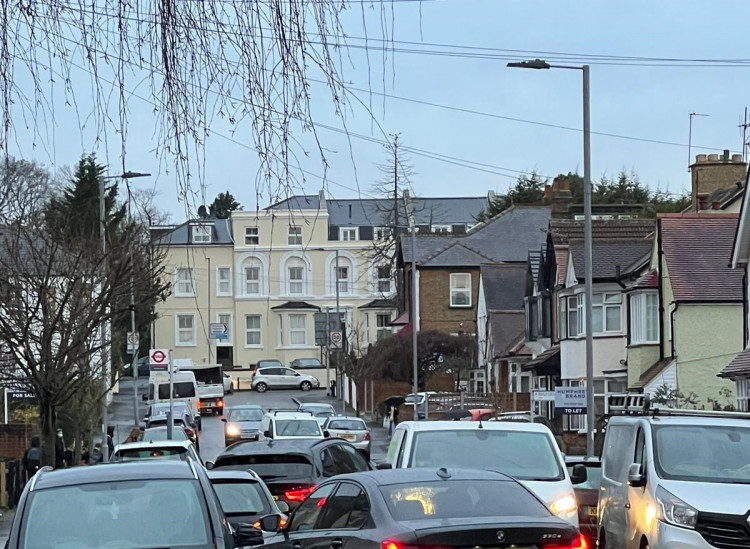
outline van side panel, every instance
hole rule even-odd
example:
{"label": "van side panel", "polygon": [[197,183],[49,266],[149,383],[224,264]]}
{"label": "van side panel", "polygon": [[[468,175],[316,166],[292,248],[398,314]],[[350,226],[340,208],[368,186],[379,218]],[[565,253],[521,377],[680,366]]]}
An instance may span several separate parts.
{"label": "van side panel", "polygon": [[627,506],[628,494],[627,471],[634,458],[637,425],[633,423],[619,423],[613,420],[608,424],[602,455],[602,469],[601,488],[599,500],[599,519],[600,529],[605,531],[607,547],[620,548],[625,547],[627,520]]}

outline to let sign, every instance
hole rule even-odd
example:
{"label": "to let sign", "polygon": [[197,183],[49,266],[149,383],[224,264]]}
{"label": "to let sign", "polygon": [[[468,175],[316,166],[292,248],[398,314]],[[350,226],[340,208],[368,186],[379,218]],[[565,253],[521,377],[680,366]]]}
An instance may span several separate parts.
{"label": "to let sign", "polygon": [[586,414],[587,410],[587,392],[586,387],[555,387],[555,414],[575,415]]}

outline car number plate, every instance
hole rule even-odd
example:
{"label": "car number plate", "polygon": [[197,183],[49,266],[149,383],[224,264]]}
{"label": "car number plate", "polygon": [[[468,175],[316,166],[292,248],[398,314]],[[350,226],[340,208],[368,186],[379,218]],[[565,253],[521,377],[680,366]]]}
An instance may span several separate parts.
{"label": "car number plate", "polygon": [[588,509],[588,516],[591,518],[596,518],[598,514],[598,510],[596,506],[589,506]]}
{"label": "car number plate", "polygon": [[243,439],[247,439],[256,438],[256,435],[248,434],[241,434],[240,438]]}
{"label": "car number plate", "polygon": [[340,436],[345,440],[351,441],[355,441],[356,439],[356,435],[345,434]]}

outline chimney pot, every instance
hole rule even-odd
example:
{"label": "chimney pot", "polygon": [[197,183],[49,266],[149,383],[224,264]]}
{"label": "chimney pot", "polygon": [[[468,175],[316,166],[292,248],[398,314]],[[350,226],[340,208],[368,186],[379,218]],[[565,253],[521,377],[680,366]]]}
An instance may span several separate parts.
{"label": "chimney pot", "polygon": [[696,163],[706,162],[707,160],[707,155],[705,154],[699,154],[697,155],[696,156]]}
{"label": "chimney pot", "polygon": [[698,205],[698,209],[699,211],[708,209],[708,194],[698,194],[697,197]]}
{"label": "chimney pot", "polygon": [[708,157],[708,161],[711,162],[717,162],[719,158],[718,154],[709,154]]}
{"label": "chimney pot", "polygon": [[734,163],[741,163],[742,161],[742,155],[740,154],[733,154],[731,158],[731,161]]}
{"label": "chimney pot", "polygon": [[722,160],[729,161],[730,157],[730,150],[724,148]]}
{"label": "chimney pot", "polygon": [[544,189],[544,200],[547,201],[548,201],[551,195],[551,185],[547,184],[545,184]]}
{"label": "chimney pot", "polygon": [[712,204],[712,209],[715,210],[720,210],[720,206],[721,206],[719,201],[713,201]]}

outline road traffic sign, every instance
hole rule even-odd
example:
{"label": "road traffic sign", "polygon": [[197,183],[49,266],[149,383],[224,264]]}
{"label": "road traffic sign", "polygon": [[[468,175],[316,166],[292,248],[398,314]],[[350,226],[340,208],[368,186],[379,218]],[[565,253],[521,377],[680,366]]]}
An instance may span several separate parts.
{"label": "road traffic sign", "polygon": [[228,330],[227,325],[223,323],[210,323],[209,329],[210,335],[210,339],[216,339],[223,340],[228,338],[227,332]]}
{"label": "road traffic sign", "polygon": [[150,370],[167,370],[169,363],[169,357],[168,350],[164,349],[151,349],[149,354],[150,362]]}
{"label": "road traffic sign", "polygon": [[127,353],[132,354],[136,352],[139,346],[139,336],[138,332],[127,332]]}
{"label": "road traffic sign", "polygon": [[331,347],[336,349],[341,348],[343,340],[343,333],[340,331],[331,331],[330,334],[330,339]]}

